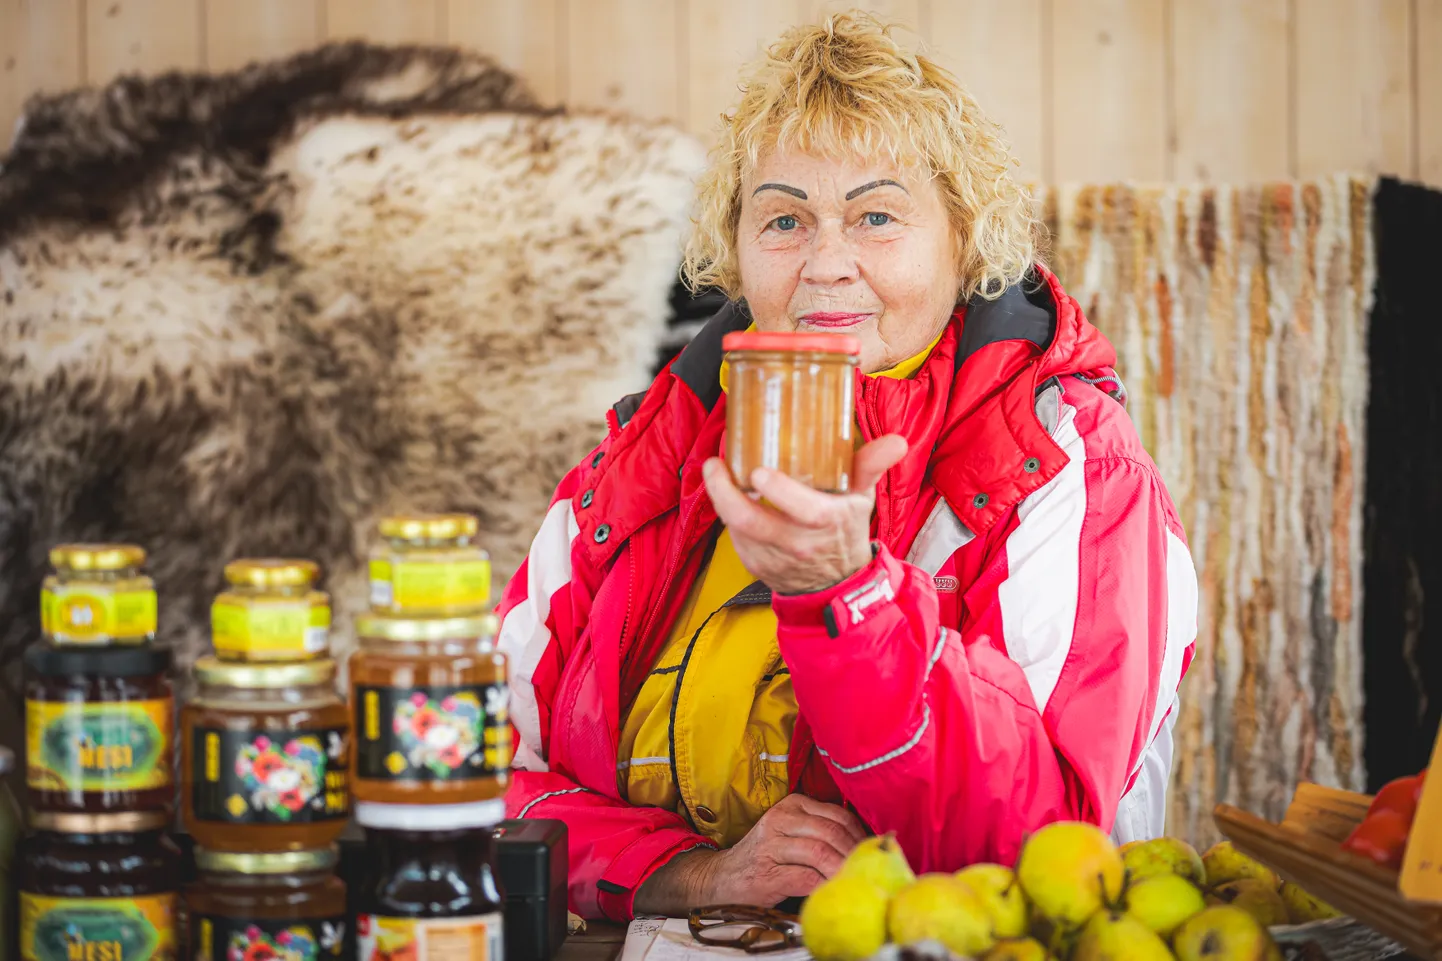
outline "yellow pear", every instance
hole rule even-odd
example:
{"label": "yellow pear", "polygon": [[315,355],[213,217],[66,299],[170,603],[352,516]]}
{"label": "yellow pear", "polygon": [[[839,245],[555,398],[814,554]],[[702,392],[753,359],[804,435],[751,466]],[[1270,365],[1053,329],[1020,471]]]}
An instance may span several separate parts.
{"label": "yellow pear", "polygon": [[1002,940],[982,957],[982,961],[1054,961],[1054,956],[1049,953],[1041,943],[1030,937]]}
{"label": "yellow pear", "polygon": [[803,904],[799,915],[804,945],[818,961],[859,961],[878,951],[886,940],[887,893],[863,877],[837,875],[816,888]]}
{"label": "yellow pear", "polygon": [[1278,891],[1265,882],[1252,878],[1241,878],[1213,888],[1207,898],[1208,904],[1229,904],[1247,911],[1265,927],[1290,923],[1286,905]]}
{"label": "yellow pear", "polygon": [[1282,954],[1265,929],[1247,912],[1229,905],[1208,907],[1182,924],[1173,937],[1172,947],[1178,961],[1282,961]]}
{"label": "yellow pear", "polygon": [[994,945],[991,920],[985,907],[969,887],[948,874],[935,873],[922,876],[892,896],[887,915],[887,925],[892,941],[904,946],[930,940],[939,942],[952,952],[965,956],[980,954]]}
{"label": "yellow pear", "polygon": [[1127,887],[1125,912],[1164,939],[1169,939],[1180,924],[1206,907],[1202,892],[1186,878],[1177,874],[1164,873],[1145,878]]}
{"label": "yellow pear", "polygon": [[1093,825],[1081,822],[1057,822],[1042,828],[1025,841],[1015,870],[1023,890],[1033,907],[1033,916],[1049,931],[1048,940],[1054,950],[1059,939],[1078,929],[1103,907],[1116,903],[1122,895],[1124,872],[1122,857],[1106,833]]}
{"label": "yellow pear", "polygon": [[1177,838],[1162,837],[1146,840],[1129,842],[1120,848],[1130,882],[1134,883],[1154,875],[1168,873],[1180,875],[1198,886],[1205,886],[1206,880],[1202,858],[1190,844]]}
{"label": "yellow pear", "polygon": [[1126,914],[1110,910],[1104,910],[1096,914],[1086,925],[1071,956],[1071,961],[1173,961],[1171,953],[1163,940],[1135,919]]}
{"label": "yellow pear", "polygon": [[1274,890],[1281,884],[1280,879],[1273,870],[1237,850],[1231,841],[1222,841],[1213,845],[1202,857],[1206,877],[1205,886],[1212,887],[1243,878],[1252,878],[1268,883]]}
{"label": "yellow pear", "polygon": [[1013,870],[998,864],[981,863],[969,866],[956,873],[956,879],[969,887],[982,903],[991,919],[993,935],[998,938],[1020,938],[1028,932],[1028,905]]}
{"label": "yellow pear", "polygon": [[869,838],[856,845],[848,856],[838,874],[863,877],[890,895],[917,880],[899,844],[891,833],[883,836]]}
{"label": "yellow pear", "polygon": [[1290,923],[1299,924],[1343,916],[1340,911],[1294,883],[1289,881],[1284,881],[1279,891],[1280,896],[1286,906]]}

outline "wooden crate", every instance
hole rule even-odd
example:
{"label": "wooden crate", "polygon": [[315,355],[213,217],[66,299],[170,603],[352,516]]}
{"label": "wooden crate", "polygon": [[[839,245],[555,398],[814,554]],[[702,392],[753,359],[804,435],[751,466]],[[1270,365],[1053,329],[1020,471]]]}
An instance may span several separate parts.
{"label": "wooden crate", "polygon": [[1398,891],[1398,872],[1342,849],[1339,844],[1362,819],[1371,800],[1370,796],[1303,783],[1299,786],[1281,824],[1274,824],[1231,805],[1218,805],[1213,816],[1220,831],[1242,851],[1350,915],[1422,956],[1442,959],[1442,908],[1406,901]]}

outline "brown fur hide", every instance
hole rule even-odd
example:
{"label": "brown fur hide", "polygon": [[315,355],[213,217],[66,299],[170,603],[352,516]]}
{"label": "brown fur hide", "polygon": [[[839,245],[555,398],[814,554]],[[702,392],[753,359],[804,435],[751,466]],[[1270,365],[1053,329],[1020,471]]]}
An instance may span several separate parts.
{"label": "brown fur hide", "polygon": [[449,50],[348,44],[220,76],[169,74],[35,101],[0,175],[0,660],[13,693],[20,647],[38,637],[37,597],[49,547],[61,541],[127,540],[148,547],[161,598],[161,634],[184,670],[208,645],[208,606],[226,561],[237,556],[296,555],[321,561],[337,605],[336,649],[348,650],[350,616],[365,603],[361,563],[379,515],[400,509],[476,511],[502,581],[518,566],[558,477],[602,436],[604,410],[622,394],[643,387],[662,335],[694,178],[702,159],[699,144],[672,128],[625,119],[541,110],[517,80],[484,58]]}

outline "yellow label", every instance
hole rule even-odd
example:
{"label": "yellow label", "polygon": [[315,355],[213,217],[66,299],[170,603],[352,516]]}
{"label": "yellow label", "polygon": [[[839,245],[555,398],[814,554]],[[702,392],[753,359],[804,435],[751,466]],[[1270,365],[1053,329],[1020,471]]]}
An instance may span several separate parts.
{"label": "yellow label", "polygon": [[212,607],[212,628],[214,648],[221,653],[254,654],[315,654],[327,650],[331,613],[329,605],[316,605],[297,600],[243,604],[217,602]]}
{"label": "yellow label", "polygon": [[175,894],[169,894],[128,898],[53,898],[22,892],[20,896],[20,958],[24,961],[172,961],[177,957],[175,923]]}
{"label": "yellow label", "polygon": [[90,792],[151,789],[172,784],[173,702],[167,698],[126,702],[76,702],[26,701],[27,782],[32,789]]}
{"label": "yellow label", "polygon": [[112,640],[139,640],[153,635],[157,627],[157,600],[154,590],[105,591],[97,585],[75,587],[59,586],[43,590],[41,600],[42,629],[47,636],[64,643],[102,643]]}
{"label": "yellow label", "polygon": [[502,935],[502,915],[496,913],[488,915],[439,919],[401,918],[362,914],[357,919],[357,954],[360,961],[392,961],[403,958],[409,961],[499,961],[503,958]]}
{"label": "yellow label", "polygon": [[1430,760],[1418,805],[1409,834],[1399,881],[1399,889],[1403,896],[1411,900],[1442,903],[1442,730],[1439,731]]}
{"label": "yellow label", "polygon": [[364,696],[365,736],[371,740],[377,740],[379,736],[379,694],[374,691],[369,691]]}
{"label": "yellow label", "polygon": [[491,572],[489,560],[478,559],[465,561],[397,561],[374,560],[370,562],[371,602],[374,607],[404,612],[442,611],[483,608],[490,602]]}

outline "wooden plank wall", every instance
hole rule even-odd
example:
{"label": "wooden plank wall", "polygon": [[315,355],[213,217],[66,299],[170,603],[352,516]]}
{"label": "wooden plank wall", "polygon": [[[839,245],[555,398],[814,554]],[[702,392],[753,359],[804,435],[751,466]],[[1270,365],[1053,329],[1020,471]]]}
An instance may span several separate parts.
{"label": "wooden plank wall", "polygon": [[[1340,170],[1393,174],[1442,186],[1442,0],[870,0],[870,9],[909,25],[937,58],[956,71],[1007,128],[1028,178],[1044,181],[1250,181],[1313,176]],[[736,68],[787,25],[855,5],[837,0],[0,0],[0,141],[4,143],[28,93],[106,81],[120,71],[231,67],[337,38],[452,43],[480,48],[522,73],[546,100],[621,109],[673,119],[704,138],[735,93]]]}

